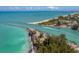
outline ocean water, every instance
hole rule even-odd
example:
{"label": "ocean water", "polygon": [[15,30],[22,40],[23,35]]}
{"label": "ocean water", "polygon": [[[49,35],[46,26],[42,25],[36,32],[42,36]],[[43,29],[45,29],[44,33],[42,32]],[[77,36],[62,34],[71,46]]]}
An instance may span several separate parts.
{"label": "ocean water", "polygon": [[76,12],[69,12],[59,11],[61,12],[57,11],[30,11],[28,12],[0,12],[0,22],[2,23],[6,22],[4,23],[8,22],[6,23],[11,22],[16,22],[14,23],[18,22],[16,23],[20,22],[18,23],[22,22],[20,23],[24,22],[23,23],[36,22],[41,21],[47,19],[56,17],[62,15],[66,15],[71,14]]}
{"label": "ocean water", "polygon": [[28,52],[30,48],[29,39],[27,30],[26,32],[25,29],[15,27],[11,26],[5,25],[0,24],[0,52],[4,52],[2,53],[7,52],[8,53],[21,52]]}
{"label": "ocean water", "polygon": [[[56,34],[54,35],[62,34],[62,33],[66,34],[66,37],[70,40],[75,41],[78,45],[79,43],[79,39],[78,41],[79,37],[78,39],[79,33],[79,32],[73,31],[70,29],[66,29],[60,28],[62,29],[57,28],[53,28],[42,26],[35,25],[31,25],[27,24],[27,23],[31,22],[35,22],[39,21],[37,22],[47,19],[52,18],[63,15],[66,15],[71,14],[76,12],[66,12],[60,11],[62,12],[57,11],[59,12],[55,11],[40,11],[42,12],[38,11],[34,12],[36,11],[32,12],[34,11],[30,12],[0,12],[0,52],[28,52],[30,50],[31,44],[29,41],[28,31],[26,29],[31,27],[32,28],[45,32],[49,33],[50,34]],[[7,23],[13,24],[17,24],[17,25],[22,27],[20,28],[16,26],[10,26],[5,24],[9,24]],[[26,23],[27,25],[24,24]]]}

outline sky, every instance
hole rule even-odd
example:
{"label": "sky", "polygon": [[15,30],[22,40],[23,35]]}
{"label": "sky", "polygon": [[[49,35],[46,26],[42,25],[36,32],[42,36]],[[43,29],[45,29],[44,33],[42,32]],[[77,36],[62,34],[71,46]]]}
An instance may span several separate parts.
{"label": "sky", "polygon": [[79,11],[79,6],[0,6],[0,11]]}

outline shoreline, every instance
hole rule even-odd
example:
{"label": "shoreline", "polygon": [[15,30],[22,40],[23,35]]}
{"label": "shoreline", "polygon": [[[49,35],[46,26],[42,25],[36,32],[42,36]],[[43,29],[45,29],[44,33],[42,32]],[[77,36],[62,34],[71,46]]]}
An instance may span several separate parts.
{"label": "shoreline", "polygon": [[[79,46],[76,44],[69,42],[66,43],[70,46],[70,48],[74,49],[74,52],[75,50],[77,54],[79,51]],[[34,37],[34,36],[35,35],[35,37],[38,37],[38,35],[33,34],[31,35],[33,35],[33,39],[32,40],[32,36],[30,36],[31,44],[32,44],[31,48],[32,48],[30,53],[38,53],[34,51],[37,51],[34,49],[33,40],[36,40]],[[36,32],[37,32],[39,31],[31,28],[27,29],[30,30],[31,30],[32,33],[32,30]],[[42,37],[39,41],[39,43],[41,39],[42,41]],[[41,32],[37,33],[37,34],[41,34],[39,33]],[[44,40],[46,39],[44,38],[43,36]],[[30,33],[30,31],[28,32]],[[45,32],[45,34],[46,34],[46,33]],[[47,37],[47,36],[46,35],[46,37]]]}
{"label": "shoreline", "polygon": [[[30,24],[37,24],[49,21],[52,19],[53,20],[54,19],[58,19],[58,16],[55,16],[57,17],[46,19],[41,21],[33,22],[27,23]],[[78,14],[78,12],[73,12],[75,13],[64,15],[59,15],[64,17],[70,15]]]}
{"label": "shoreline", "polygon": [[31,22],[27,24],[39,24],[40,23],[49,21],[51,19],[47,19],[42,21],[36,22]]}

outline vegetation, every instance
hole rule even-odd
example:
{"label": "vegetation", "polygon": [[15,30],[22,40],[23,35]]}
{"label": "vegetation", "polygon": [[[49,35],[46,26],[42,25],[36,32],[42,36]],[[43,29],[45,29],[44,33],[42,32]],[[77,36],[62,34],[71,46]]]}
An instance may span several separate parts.
{"label": "vegetation", "polygon": [[55,19],[53,19],[46,22],[40,23],[38,24],[42,25],[48,25],[55,24]]}
{"label": "vegetation", "polygon": [[67,43],[68,43],[66,37],[65,39],[65,35],[61,34],[63,35],[57,36],[50,36],[42,43],[37,43],[33,45],[37,48],[36,51],[38,53],[70,53],[75,52],[73,48],[70,47]]}
{"label": "vegetation", "polygon": [[[71,28],[73,30],[79,30],[79,14],[74,14],[72,15],[60,16],[57,17],[59,18],[52,19],[46,22],[39,23],[39,25],[46,25],[44,26],[48,25],[46,26],[52,26],[50,27],[55,26],[59,27],[57,26],[62,27]],[[75,25],[75,23],[76,23],[76,24]]]}
{"label": "vegetation", "polygon": [[[39,23],[40,25],[57,25],[57,26],[60,26],[60,25],[66,25],[66,26],[70,26],[72,29],[78,29],[79,26],[79,14],[74,14],[74,15],[60,16],[58,18],[55,19],[52,19],[46,22]],[[77,25],[73,25],[73,27],[71,27],[71,25],[74,23],[75,20],[77,22]],[[78,26],[77,26],[78,25]]]}

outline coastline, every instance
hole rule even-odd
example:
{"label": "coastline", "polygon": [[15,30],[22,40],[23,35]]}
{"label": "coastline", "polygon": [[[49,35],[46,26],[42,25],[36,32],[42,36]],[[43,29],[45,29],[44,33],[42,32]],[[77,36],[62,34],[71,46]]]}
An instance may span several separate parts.
{"label": "coastline", "polygon": [[[35,22],[31,22],[27,24],[37,24],[50,21],[52,19],[53,20],[54,19],[58,19],[58,16],[55,16],[57,17],[46,19],[41,21]],[[64,15],[59,15],[64,17],[70,15],[78,14],[78,12],[73,12],[75,13]]]}
{"label": "coastline", "polygon": [[[28,32],[31,33],[34,31],[36,32],[36,34],[31,34],[31,36],[29,36],[31,41],[31,46],[32,44],[31,49],[29,53],[37,53],[35,48],[38,48],[34,46],[35,42],[36,44],[37,38],[39,38],[40,33],[41,33],[44,35],[45,34],[46,35],[48,34],[40,32],[37,30],[30,28],[28,28]],[[74,50],[77,54],[79,51],[79,46],[71,42],[67,42],[67,44],[71,47],[69,48],[74,49]],[[42,45],[43,40],[44,42],[45,40],[45,38],[50,36],[44,36],[43,38],[40,38],[40,40],[38,40]],[[37,33],[38,31],[39,33]]]}
{"label": "coastline", "polygon": [[39,24],[40,23],[49,21],[51,19],[47,19],[42,21],[36,22],[31,22],[27,24]]}

